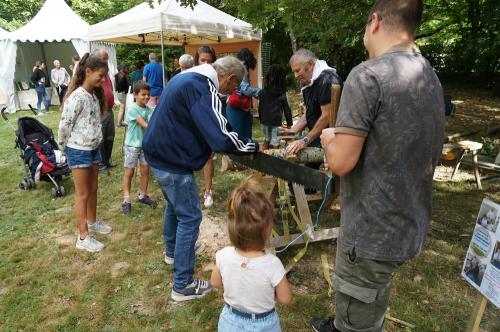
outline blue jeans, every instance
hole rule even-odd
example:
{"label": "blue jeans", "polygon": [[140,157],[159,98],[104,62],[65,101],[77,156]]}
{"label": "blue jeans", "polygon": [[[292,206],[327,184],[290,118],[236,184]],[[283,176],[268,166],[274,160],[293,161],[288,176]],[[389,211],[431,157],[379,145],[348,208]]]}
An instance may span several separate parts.
{"label": "blue jeans", "polygon": [[193,174],[177,174],[161,170],[151,167],[163,194],[168,203],[165,209],[164,215],[163,234],[166,244],[166,252],[167,256],[174,257],[174,289],[179,290],[184,288],[192,282],[194,270],[195,256],[194,246],[198,238],[199,228],[202,218],[197,186]]}
{"label": "blue jeans", "polygon": [[264,318],[258,319],[247,319],[239,316],[231,312],[227,305],[224,306],[223,310],[219,318],[218,327],[218,332],[232,332],[236,331],[241,332],[281,332],[279,317],[276,311],[268,316]]}
{"label": "blue jeans", "polygon": [[46,90],[44,85],[43,84],[41,85],[37,85],[35,88],[37,95],[38,99],[37,101],[37,105],[38,113],[42,112],[41,111],[41,105],[44,98],[45,100],[45,109],[48,113],[51,102],[50,98]]}

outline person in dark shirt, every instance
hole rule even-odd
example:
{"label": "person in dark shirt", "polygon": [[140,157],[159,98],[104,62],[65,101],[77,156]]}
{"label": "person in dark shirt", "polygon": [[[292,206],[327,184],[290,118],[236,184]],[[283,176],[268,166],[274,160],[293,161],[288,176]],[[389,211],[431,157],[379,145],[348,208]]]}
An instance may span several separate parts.
{"label": "person in dark shirt", "polygon": [[120,106],[118,116],[118,127],[123,126],[123,122],[125,114],[127,94],[130,86],[130,83],[128,73],[128,69],[123,65],[118,65],[118,72],[115,76],[115,85],[117,94],[117,98],[120,103]]}
{"label": "person in dark shirt", "polygon": [[297,122],[292,128],[288,129],[283,128],[282,133],[296,134],[307,127],[309,131],[305,136],[293,142],[287,146],[287,153],[295,154],[304,148],[308,146],[320,147],[320,135],[322,130],[328,127],[329,123],[329,116],[333,109],[333,102],[331,99],[331,88],[332,84],[341,84],[342,80],[334,68],[329,67],[325,61],[317,59],[312,51],[305,49],[300,49],[292,55],[289,63],[296,78],[301,85],[306,112]]}
{"label": "person in dark shirt", "polygon": [[143,61],[141,60],[139,60],[135,65],[135,69],[130,76],[130,82],[133,88],[135,83],[143,78],[143,72],[145,65]]}
{"label": "person in dark shirt", "polygon": [[45,66],[42,61],[36,61],[33,69],[33,73],[31,77],[31,83],[35,86],[35,90],[37,94],[37,105],[38,115],[43,115],[41,108],[42,101],[45,100],[45,110],[48,114],[51,102],[50,98],[45,88],[45,84],[47,80],[46,75],[44,71]]}
{"label": "person in dark shirt", "polygon": [[424,58],[414,42],[422,15],[422,0],[377,0],[370,12],[364,34],[364,43],[370,58],[351,70],[343,89],[335,128],[324,129],[321,138],[328,167],[340,180],[341,225],[337,243],[334,283],[335,319],[312,319],[312,330],[324,332],[384,331],[384,323],[392,282],[401,265],[417,256],[422,250],[432,214],[432,194],[434,169],[441,156],[444,139],[444,99],[441,84],[428,60]]}
{"label": "person in dark shirt", "polygon": [[271,65],[269,69],[264,81],[264,87],[259,94],[259,105],[258,109],[261,126],[265,139],[262,149],[264,150],[270,147],[275,148],[279,146],[278,129],[282,124],[282,118],[284,113],[287,124],[287,128],[291,128],[293,124],[291,110],[287,100],[286,79],[286,74],[284,69],[277,65]]}

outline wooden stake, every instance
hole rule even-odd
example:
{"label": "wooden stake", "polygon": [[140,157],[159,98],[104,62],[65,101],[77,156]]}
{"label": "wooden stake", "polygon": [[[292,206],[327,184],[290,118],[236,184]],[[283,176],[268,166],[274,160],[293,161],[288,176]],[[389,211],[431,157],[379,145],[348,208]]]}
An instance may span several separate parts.
{"label": "wooden stake", "polygon": [[391,316],[388,314],[386,314],[385,317],[385,319],[392,321],[400,325],[408,327],[412,329],[414,329],[417,327],[414,325],[409,323]]}
{"label": "wooden stake", "polygon": [[480,325],[482,317],[484,313],[487,303],[487,299],[482,294],[478,294],[477,298],[476,303],[471,314],[467,329],[466,331],[469,332],[478,332],[479,330]]}

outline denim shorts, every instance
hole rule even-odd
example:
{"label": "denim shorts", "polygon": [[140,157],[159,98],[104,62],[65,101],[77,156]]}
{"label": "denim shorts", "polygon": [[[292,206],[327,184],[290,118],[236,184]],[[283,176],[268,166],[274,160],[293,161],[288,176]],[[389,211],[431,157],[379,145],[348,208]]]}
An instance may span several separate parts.
{"label": "denim shorts", "polygon": [[225,304],[219,319],[218,326],[218,332],[232,332],[236,331],[241,332],[281,332],[281,328],[280,324],[279,317],[276,311],[264,318],[256,319],[249,319],[241,317],[231,311],[231,309]]}
{"label": "denim shorts", "polygon": [[91,150],[82,150],[66,147],[65,153],[66,155],[67,163],[70,169],[79,168],[89,168],[97,164],[101,163],[101,155],[99,149]]}

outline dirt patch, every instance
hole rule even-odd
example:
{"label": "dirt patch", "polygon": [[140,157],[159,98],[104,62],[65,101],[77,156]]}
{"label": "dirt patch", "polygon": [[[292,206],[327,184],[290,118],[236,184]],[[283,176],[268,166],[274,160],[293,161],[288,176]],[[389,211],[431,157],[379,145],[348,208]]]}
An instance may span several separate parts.
{"label": "dirt patch", "polygon": [[154,235],[155,234],[156,234],[155,230],[151,229],[152,230],[143,231],[142,234],[143,237],[150,237]]}
{"label": "dirt patch", "polygon": [[215,252],[230,244],[229,238],[227,234],[226,219],[222,217],[218,216],[214,216],[207,213],[208,212],[203,211],[203,218],[200,227],[199,241],[205,245],[205,252],[208,254],[215,255]]}
{"label": "dirt patch", "polygon": [[119,263],[115,263],[111,269],[111,275],[114,279],[115,278],[126,273],[127,270],[130,266],[130,264],[125,262],[117,262]]}
{"label": "dirt patch", "polygon": [[126,233],[116,232],[112,232],[110,236],[109,237],[111,242],[118,242],[124,240],[126,237]]}
{"label": "dirt patch", "polygon": [[64,247],[73,246],[75,243],[75,236],[69,235],[62,235],[64,236],[59,236],[55,238],[55,240],[59,247]]}
{"label": "dirt patch", "polygon": [[71,205],[67,205],[67,206],[62,207],[55,210],[54,211],[54,212],[59,213],[65,213],[70,212],[74,209],[73,208]]}
{"label": "dirt patch", "polygon": [[461,168],[456,172],[455,176],[451,180],[451,176],[454,170],[454,166],[438,165],[436,168],[434,175],[434,180],[441,182],[458,182],[474,180],[475,178],[473,174]]}

